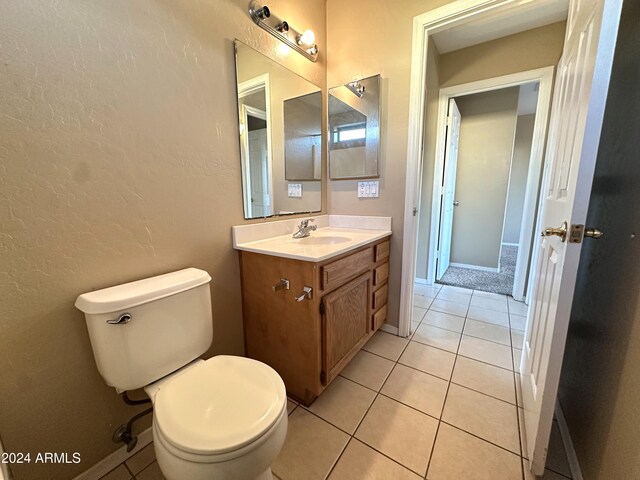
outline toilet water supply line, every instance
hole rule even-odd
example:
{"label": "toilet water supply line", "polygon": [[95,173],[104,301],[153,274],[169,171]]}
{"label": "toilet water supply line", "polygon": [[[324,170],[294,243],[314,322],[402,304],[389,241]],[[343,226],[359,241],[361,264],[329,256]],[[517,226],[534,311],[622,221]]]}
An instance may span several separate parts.
{"label": "toilet water supply line", "polygon": [[[127,448],[127,452],[131,452],[135,447],[137,443],[137,436],[132,435],[132,429],[134,422],[153,411],[153,407],[149,407],[131,418],[127,423],[118,427],[114,433],[112,438],[115,443],[119,443],[122,442],[126,444]],[[123,400],[127,405],[131,405],[133,406],[142,404],[151,403],[151,399],[142,399],[138,400],[129,398],[129,397],[126,391],[122,393]]]}

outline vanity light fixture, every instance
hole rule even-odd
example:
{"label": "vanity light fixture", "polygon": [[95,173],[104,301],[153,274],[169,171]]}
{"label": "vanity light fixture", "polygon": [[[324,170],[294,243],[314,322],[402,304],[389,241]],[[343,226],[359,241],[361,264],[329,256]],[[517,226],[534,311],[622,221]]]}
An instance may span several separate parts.
{"label": "vanity light fixture", "polygon": [[270,9],[266,5],[262,5],[256,0],[252,0],[249,5],[249,14],[256,24],[293,49],[300,53],[311,61],[316,62],[318,53],[318,49],[313,31],[307,30],[301,33],[289,25],[287,21],[280,19],[271,13]]}
{"label": "vanity light fixture", "polygon": [[365,86],[363,85],[358,81],[354,81],[346,85],[347,88],[355,95],[359,98],[362,98],[364,94],[365,90]]}

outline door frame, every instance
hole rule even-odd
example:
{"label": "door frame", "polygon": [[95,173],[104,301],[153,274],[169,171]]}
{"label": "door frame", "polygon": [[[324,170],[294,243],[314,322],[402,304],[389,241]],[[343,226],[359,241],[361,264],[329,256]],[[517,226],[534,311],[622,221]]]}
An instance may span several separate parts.
{"label": "door frame", "polygon": [[486,15],[496,15],[525,6],[536,0],[459,0],[417,16],[413,20],[413,27],[408,128],[407,163],[405,193],[400,311],[398,334],[403,337],[407,337],[410,331],[413,293],[413,287],[415,279],[418,224],[418,213],[421,189],[425,118],[427,65],[427,51],[429,36],[441,31],[467,23]]}
{"label": "door frame", "polygon": [[[273,196],[274,192],[273,177],[272,142],[271,113],[270,82],[270,75],[268,73],[254,77],[238,84],[238,100],[257,92],[264,91],[265,97],[265,114],[264,118],[267,124],[267,164],[268,184],[270,199],[270,203],[273,216]],[[251,194],[249,171],[246,167],[244,159],[248,159],[248,142],[244,140],[248,139],[248,131],[243,132],[243,128],[240,128],[240,144],[242,149],[247,151],[241,154],[242,181],[243,183],[243,199],[245,210],[245,218],[253,218],[251,210],[251,204],[250,200]],[[243,104],[240,109],[239,116],[240,122],[246,122],[246,112],[252,113],[252,116],[258,116],[259,109],[249,106]]]}
{"label": "door frame", "polygon": [[[462,96],[504,89],[534,82],[539,82],[539,88],[530,159],[529,163],[522,220],[520,230],[519,247],[517,259],[513,293],[522,292],[514,299],[522,301],[525,296],[525,288],[527,277],[527,268],[533,245],[533,233],[535,225],[538,197],[542,176],[543,157],[552,97],[552,90],[555,67],[551,66],[444,88],[440,89],[436,147],[429,246],[427,258],[427,283],[434,283],[436,278],[436,265],[438,254],[437,244],[440,233],[441,204],[442,200],[440,183],[444,170],[444,163],[447,117],[447,106],[450,99]],[[507,201],[505,196],[505,207]],[[497,269],[487,269],[493,271]]]}

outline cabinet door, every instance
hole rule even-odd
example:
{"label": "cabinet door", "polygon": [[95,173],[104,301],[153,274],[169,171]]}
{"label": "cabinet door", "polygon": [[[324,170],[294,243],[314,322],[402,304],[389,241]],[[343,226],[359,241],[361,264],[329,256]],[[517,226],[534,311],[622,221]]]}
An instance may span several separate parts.
{"label": "cabinet door", "polygon": [[367,340],[371,331],[370,310],[371,273],[367,272],[322,298],[324,313],[322,320],[323,332],[323,373],[322,380],[325,385],[332,381],[364,344]]}

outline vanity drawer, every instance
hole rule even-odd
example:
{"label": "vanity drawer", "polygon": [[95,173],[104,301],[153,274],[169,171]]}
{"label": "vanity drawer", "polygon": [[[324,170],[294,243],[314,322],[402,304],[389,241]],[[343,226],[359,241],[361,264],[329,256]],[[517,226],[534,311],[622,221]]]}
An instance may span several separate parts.
{"label": "vanity drawer", "polygon": [[387,317],[387,305],[386,305],[372,315],[372,327],[374,331],[379,329],[382,324],[383,324]]}
{"label": "vanity drawer", "polygon": [[322,267],[321,278],[321,285],[323,290],[342,285],[351,278],[369,269],[371,265],[372,255],[372,247],[331,263]]}
{"label": "vanity drawer", "polygon": [[389,240],[379,244],[374,247],[374,262],[378,262],[385,259],[389,258],[390,252],[390,244]]}
{"label": "vanity drawer", "polygon": [[372,306],[374,311],[378,310],[379,308],[387,303],[388,293],[388,284],[386,284],[380,288],[373,293],[373,299]]}
{"label": "vanity drawer", "polygon": [[385,263],[375,268],[374,273],[374,286],[378,286],[383,284],[388,278],[389,274],[389,263]]}

